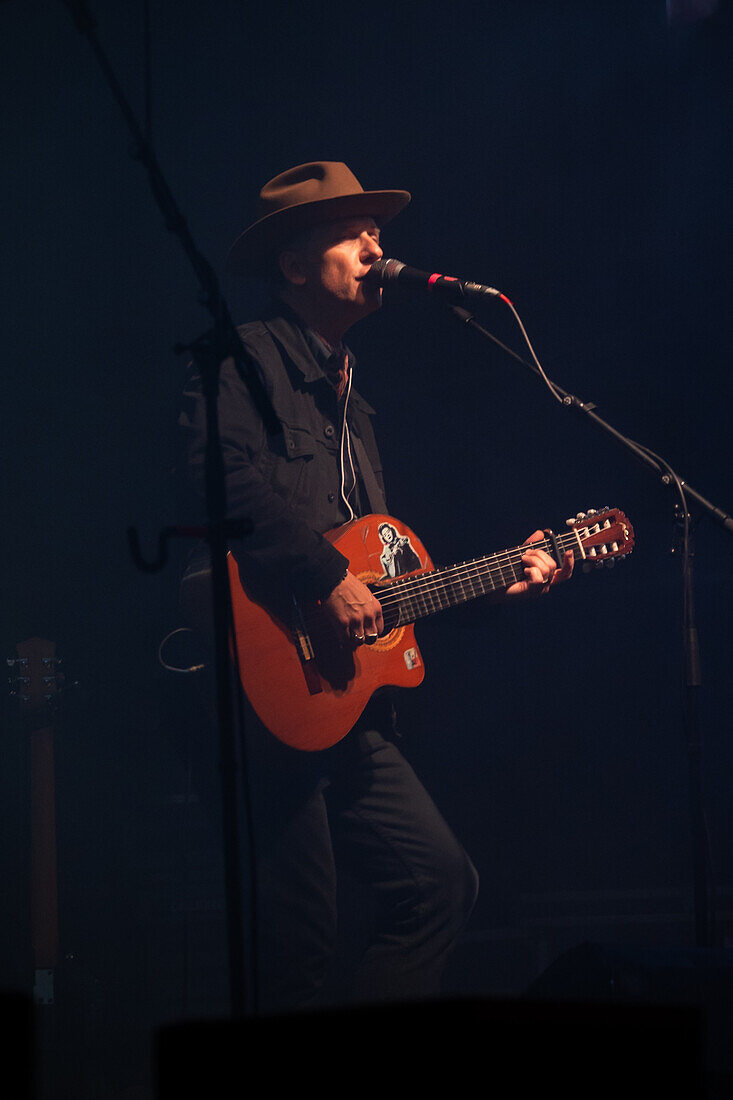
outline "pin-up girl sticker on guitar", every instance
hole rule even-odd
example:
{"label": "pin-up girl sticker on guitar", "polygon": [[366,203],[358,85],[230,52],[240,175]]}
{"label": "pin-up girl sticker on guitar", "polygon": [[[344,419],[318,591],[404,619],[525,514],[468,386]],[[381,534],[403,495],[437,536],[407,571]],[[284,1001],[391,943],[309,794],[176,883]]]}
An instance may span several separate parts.
{"label": "pin-up girl sticker on guitar", "polygon": [[378,528],[379,537],[384,546],[380,559],[386,577],[392,578],[400,576],[421,568],[422,563],[414,549],[408,536],[400,534],[392,524],[384,522]]}

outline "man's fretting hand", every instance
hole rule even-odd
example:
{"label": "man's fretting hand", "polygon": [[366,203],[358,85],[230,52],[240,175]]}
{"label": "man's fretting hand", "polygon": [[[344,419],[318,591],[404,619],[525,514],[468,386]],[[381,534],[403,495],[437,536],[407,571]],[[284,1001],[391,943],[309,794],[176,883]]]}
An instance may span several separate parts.
{"label": "man's fretting hand", "polygon": [[572,551],[566,551],[563,558],[562,568],[558,568],[553,558],[542,549],[531,549],[531,544],[540,541],[545,537],[544,532],[537,530],[524,542],[529,548],[522,558],[526,579],[515,583],[505,591],[504,596],[509,599],[519,597],[546,594],[551,587],[568,579],[573,574],[574,558]]}

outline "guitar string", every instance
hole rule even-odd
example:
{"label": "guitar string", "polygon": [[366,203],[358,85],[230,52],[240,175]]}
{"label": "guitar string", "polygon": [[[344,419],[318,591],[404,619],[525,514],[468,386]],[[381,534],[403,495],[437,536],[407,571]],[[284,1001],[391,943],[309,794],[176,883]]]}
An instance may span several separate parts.
{"label": "guitar string", "polygon": [[[527,544],[480,559],[424,574],[390,587],[380,600],[383,606],[391,607],[420,600],[424,602],[433,595],[446,591],[458,584],[472,584],[486,577],[493,581],[498,577],[500,584],[494,584],[493,589],[505,588],[515,581],[523,578],[514,576],[508,583],[503,571],[507,568],[516,569],[525,553],[534,548],[550,549],[550,539],[532,544]],[[564,549],[573,548],[578,544],[574,532],[558,536],[557,542]],[[603,533],[604,527],[590,533],[589,527],[594,525],[584,525],[581,529],[588,536],[592,533]],[[607,541],[614,541],[611,528]],[[467,600],[476,594],[471,592]],[[426,602],[426,612],[430,611]]]}
{"label": "guitar string", "polygon": [[[507,587],[517,579],[513,574],[521,559],[518,555],[515,561],[507,557],[503,564],[493,563],[479,563],[451,568],[447,570],[440,569],[415,577],[395,588],[385,586],[384,597],[379,596],[381,605],[389,606],[429,598],[432,594],[447,590],[458,585],[481,582],[485,579],[500,582],[493,587],[499,588],[506,579]],[[505,570],[511,570],[511,579],[507,580]]]}
{"label": "guitar string", "polygon": [[[443,596],[448,595],[447,607],[454,603],[466,602],[475,596],[487,595],[494,591],[508,588],[514,583],[524,578],[516,572],[517,563],[500,569],[496,567],[478,568],[445,578],[440,576],[426,578],[425,582],[403,587],[399,592],[389,592],[380,602],[385,610],[405,608],[413,613],[418,612],[422,606],[426,613],[444,608]],[[506,568],[511,568],[511,575],[507,577]],[[459,598],[458,587],[464,599]],[[478,585],[479,591],[472,590]],[[432,607],[436,602],[438,607]],[[491,583],[486,585],[487,580]]]}
{"label": "guitar string", "polygon": [[[489,569],[498,572],[507,564],[515,565],[528,552],[534,549],[550,550],[552,546],[551,540],[548,539],[529,544],[524,544],[480,558],[446,567],[440,567],[425,574],[420,574],[412,578],[406,578],[391,585],[384,585],[385,589],[392,591],[409,587],[411,583],[419,584],[421,580],[436,578],[458,571],[486,565]],[[557,542],[565,549],[574,549],[577,545],[581,530],[584,534],[581,542],[586,541],[592,536],[606,533],[605,542],[620,541],[614,535],[613,526],[609,524],[608,528],[599,528],[594,531],[589,530],[595,523],[578,528],[578,536],[573,532],[557,535]]]}
{"label": "guitar string", "polygon": [[[530,544],[525,544],[481,558],[447,567],[439,568],[428,573],[405,579],[379,590],[379,601],[385,611],[399,611],[407,605],[424,604],[425,614],[444,609],[443,604],[435,608],[428,607],[427,600],[447,592],[454,596],[456,584],[463,586],[479,583],[483,585],[485,577],[491,580],[493,588],[483,592],[470,592],[462,602],[468,602],[473,598],[506,588],[522,578],[514,576],[508,582],[504,574],[505,569],[515,570],[526,552],[537,549],[549,550],[553,544],[547,539]],[[605,529],[594,523],[580,526],[572,531],[557,536],[558,545],[564,550],[576,547],[580,536],[584,541],[592,534],[602,534]],[[411,612],[422,609],[413,606],[407,606]],[[498,578],[499,584],[493,583]]]}
{"label": "guitar string", "polygon": [[[434,570],[426,574],[422,574],[390,586],[384,586],[384,597],[380,599],[380,603],[394,604],[402,602],[406,599],[420,598],[427,594],[447,588],[456,583],[469,583],[487,576],[491,578],[498,577],[502,582],[506,579],[503,574],[505,569],[509,568],[513,570],[519,565],[524,554],[533,549],[548,550],[551,545],[549,539],[504,551],[472,561]],[[572,535],[560,535],[558,541],[565,549],[578,544]],[[515,577],[507,583],[513,583]]]}
{"label": "guitar string", "polygon": [[[420,602],[424,603],[426,613],[430,614],[433,609],[428,608],[426,599],[450,590],[454,592],[455,578],[461,584],[481,582],[487,577],[491,579],[493,586],[490,591],[508,587],[519,578],[513,577],[508,582],[502,573],[505,568],[515,569],[528,549],[548,549],[551,545],[550,540],[542,540],[535,543],[517,547],[468,562],[435,570],[428,573],[405,579],[378,589],[378,598],[383,610],[388,613],[395,610],[399,613],[405,607]],[[577,540],[572,532],[558,536],[558,544],[577,545]],[[313,642],[324,636],[322,630],[314,623],[308,626]],[[486,592],[471,593],[464,602],[468,602],[472,596],[490,594]],[[498,577],[501,583],[493,585],[493,580]],[[462,570],[464,580],[460,577]],[[450,574],[453,579],[447,579]]]}

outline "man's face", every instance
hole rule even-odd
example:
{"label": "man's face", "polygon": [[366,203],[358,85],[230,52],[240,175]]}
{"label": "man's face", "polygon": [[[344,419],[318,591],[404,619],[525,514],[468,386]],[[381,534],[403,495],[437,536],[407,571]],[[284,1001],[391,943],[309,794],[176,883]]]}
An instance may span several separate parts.
{"label": "man's face", "polygon": [[317,303],[327,312],[342,311],[351,322],[379,308],[381,301],[381,287],[363,281],[372,264],[384,255],[379,243],[380,231],[372,217],[358,217],[339,220],[316,227],[307,237],[302,247],[292,252],[290,257],[295,257],[298,284],[312,302]]}

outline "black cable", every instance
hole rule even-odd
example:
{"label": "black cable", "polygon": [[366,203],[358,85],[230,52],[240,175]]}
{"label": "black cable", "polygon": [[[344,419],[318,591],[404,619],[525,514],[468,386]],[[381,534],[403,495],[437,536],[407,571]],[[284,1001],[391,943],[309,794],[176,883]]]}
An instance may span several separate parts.
{"label": "black cable", "polygon": [[146,141],[150,142],[152,138],[152,58],[151,35],[150,0],[143,0],[143,101],[144,133]]}

